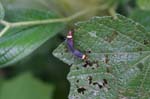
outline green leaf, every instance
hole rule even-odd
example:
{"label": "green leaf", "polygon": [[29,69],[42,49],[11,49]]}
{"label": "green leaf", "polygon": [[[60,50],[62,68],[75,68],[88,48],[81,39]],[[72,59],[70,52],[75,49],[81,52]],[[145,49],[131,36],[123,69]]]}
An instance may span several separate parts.
{"label": "green leaf", "polygon": [[88,21],[84,22],[80,22],[76,25],[76,29],[74,34],[74,38],[75,48],[88,55],[88,63],[72,55],[70,51],[68,51],[65,43],[61,44],[53,53],[54,57],[55,56],[67,64],[72,65],[68,78],[71,84],[69,99],[74,99],[78,97],[80,99],[120,99],[124,98],[131,99],[148,99],[150,94],[150,77],[149,79],[150,73],[150,62],[149,64],[150,58],[150,36],[143,27],[139,24],[121,15],[117,15],[117,20],[110,16],[102,17],[95,17]]}
{"label": "green leaf", "polygon": [[137,3],[140,8],[144,10],[150,10],[150,0],[137,0]]}
{"label": "green leaf", "polygon": [[5,12],[3,7],[0,1],[0,20],[4,18]]}
{"label": "green leaf", "polygon": [[145,26],[146,30],[149,31],[150,31],[150,16],[149,18],[150,14],[150,11],[140,10],[141,9],[137,9],[135,10],[131,13],[130,18],[131,18]]}
{"label": "green leaf", "polygon": [[[6,66],[10,64],[14,63],[20,60],[31,53],[44,43],[49,39],[51,38],[59,32],[64,28],[64,25],[65,24],[57,22],[59,23],[53,23],[44,25],[40,25],[24,27],[21,26],[21,27],[14,28],[8,31],[4,36],[0,38],[0,67]],[[27,21],[40,20],[58,18],[58,15],[54,13],[46,11],[35,10],[31,9],[10,9],[6,11],[6,20],[10,22]]]}
{"label": "green leaf", "polygon": [[13,79],[9,80],[8,80],[4,83],[3,84],[1,88],[0,89],[1,89],[0,94],[0,99],[52,99],[53,87],[50,85],[44,83],[37,79],[32,76],[33,75],[29,73],[25,73]]}

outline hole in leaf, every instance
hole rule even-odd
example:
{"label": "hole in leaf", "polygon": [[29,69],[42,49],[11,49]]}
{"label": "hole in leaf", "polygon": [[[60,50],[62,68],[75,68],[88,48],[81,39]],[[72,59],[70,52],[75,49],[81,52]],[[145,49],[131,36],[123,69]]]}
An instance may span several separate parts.
{"label": "hole in leaf", "polygon": [[92,51],[90,50],[88,50],[85,52],[90,54]]}
{"label": "hole in leaf", "polygon": [[88,60],[86,60],[83,66],[83,67],[92,66],[92,63]]}
{"label": "hole in leaf", "polygon": [[105,55],[105,63],[108,64],[109,60],[108,55]]}
{"label": "hole in leaf", "polygon": [[87,64],[90,66],[94,65],[91,63],[93,62],[91,62],[87,60],[86,63]]}
{"label": "hole in leaf", "polygon": [[78,93],[83,94],[85,94],[83,93],[87,90],[83,87],[77,89]]}
{"label": "hole in leaf", "polygon": [[104,87],[97,82],[94,82],[93,85],[99,85],[97,86],[101,89]]}
{"label": "hole in leaf", "polygon": [[148,40],[144,40],[144,45],[150,44],[149,43],[149,41]]}
{"label": "hole in leaf", "polygon": [[92,76],[88,76],[89,84],[92,84]]}
{"label": "hole in leaf", "polygon": [[79,83],[79,80],[76,80],[77,83]]}
{"label": "hole in leaf", "polygon": [[108,84],[108,81],[105,79],[103,79],[103,84],[104,86]]}

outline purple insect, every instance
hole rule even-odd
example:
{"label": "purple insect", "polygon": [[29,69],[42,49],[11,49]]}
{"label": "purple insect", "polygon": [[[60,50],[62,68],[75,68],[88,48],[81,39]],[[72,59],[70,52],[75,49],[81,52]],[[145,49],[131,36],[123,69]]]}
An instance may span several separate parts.
{"label": "purple insect", "polygon": [[70,30],[67,35],[67,44],[68,48],[71,52],[72,54],[81,59],[86,60],[87,58],[87,56],[79,51],[75,49],[74,50],[73,41],[73,32],[74,31]]}

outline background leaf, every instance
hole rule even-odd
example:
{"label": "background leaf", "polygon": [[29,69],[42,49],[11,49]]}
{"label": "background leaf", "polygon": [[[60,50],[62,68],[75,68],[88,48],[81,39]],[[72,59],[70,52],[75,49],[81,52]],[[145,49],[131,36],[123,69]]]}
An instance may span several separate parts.
{"label": "background leaf", "polygon": [[[7,32],[4,36],[0,38],[0,67],[5,66],[6,66],[15,62],[30,54],[32,52],[49,39],[55,35],[64,28],[64,24],[62,23],[53,23],[51,24],[41,25],[26,27],[22,27],[14,28]],[[31,9],[25,9],[21,8],[19,9],[8,9],[6,15],[5,20],[9,21],[10,22],[27,21],[40,20],[45,19],[49,19],[58,18],[58,15],[54,13],[46,11],[35,10]]]}
{"label": "background leaf", "polygon": [[88,21],[84,22],[80,22],[76,25],[76,29],[74,35],[75,47],[81,51],[87,54],[89,58],[88,62],[83,61],[79,59],[74,56],[68,51],[65,43],[61,44],[53,53],[56,57],[68,64],[72,65],[71,70],[68,76],[68,80],[70,81],[71,85],[69,97],[71,99],[77,98],[84,99],[120,99],[124,98],[131,99],[131,98],[138,99],[148,99],[150,94],[150,85],[149,87],[150,80],[149,75],[150,77],[150,62],[149,64],[150,58],[150,36],[144,28],[139,24],[135,22],[120,15],[117,15],[117,20],[112,17],[95,17]]}
{"label": "background leaf", "polygon": [[137,9],[133,10],[134,11],[130,14],[130,18],[131,18],[145,26],[146,30],[149,31],[150,31],[150,16],[149,18],[150,14],[150,11],[140,10],[141,9]]}
{"label": "background leaf", "polygon": [[149,7],[150,3],[150,0],[137,0],[137,4],[141,9],[146,10],[150,10],[150,5]]}
{"label": "background leaf", "polygon": [[4,18],[4,17],[5,12],[3,7],[0,1],[0,20]]}
{"label": "background leaf", "polygon": [[37,79],[33,77],[31,73],[25,73],[18,76],[13,79],[6,81],[5,82],[0,88],[1,92],[0,95],[0,99],[52,99],[53,89],[54,89],[51,85],[47,84],[44,83],[39,80],[37,80]]}

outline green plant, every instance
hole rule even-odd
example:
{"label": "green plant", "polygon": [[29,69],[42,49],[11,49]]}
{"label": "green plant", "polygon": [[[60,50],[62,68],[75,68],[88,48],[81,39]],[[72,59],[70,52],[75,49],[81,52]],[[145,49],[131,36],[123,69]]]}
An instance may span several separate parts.
{"label": "green plant", "polygon": [[[128,1],[124,0],[88,0],[86,5],[84,0],[79,1],[67,0],[59,0],[55,1],[51,0],[33,1],[33,7],[26,7],[24,0],[20,1],[16,0],[11,1],[7,0],[2,0],[0,4],[0,67],[6,68],[11,65],[17,64],[19,61],[23,60],[37,50],[41,46],[50,40],[50,48],[51,52],[55,48],[53,55],[69,65],[71,65],[70,71],[67,77],[71,85],[69,95],[69,99],[77,99],[75,98],[84,99],[117,99],[121,98],[148,99],[150,94],[150,89],[149,85],[150,81],[149,77],[150,65],[150,36],[148,20],[149,20],[149,7],[146,5],[150,3],[145,0],[143,1],[138,0],[137,3],[129,0]],[[30,62],[27,71],[23,67],[18,67],[14,69],[15,74],[19,75],[19,72],[25,72],[29,71],[33,73],[22,74],[14,80],[7,81],[6,71],[2,70],[4,74],[1,78],[0,85],[1,95],[2,99],[13,97],[14,98],[20,98],[24,95],[28,98],[35,98],[35,94],[39,95],[38,99],[48,99],[48,94],[40,94],[40,89],[44,90],[52,94],[53,92],[45,87],[46,86],[53,89],[50,85],[43,83],[39,80],[35,80],[31,74],[40,75],[40,79],[48,79],[45,81],[49,82],[49,76],[44,77],[41,75],[45,75],[45,70],[51,71],[45,67],[50,65],[43,64],[42,59],[38,61],[40,65],[39,67],[32,67],[30,64],[35,65],[34,62]],[[56,48],[58,41],[60,34],[62,37],[69,27],[74,28],[74,47],[89,56],[87,60],[82,60],[77,58],[69,51],[65,42],[61,44]],[[129,15],[130,19],[121,15],[116,12],[118,10],[127,12],[126,15]],[[26,91],[21,94],[19,84],[21,84]],[[35,93],[30,94],[27,90],[29,86]],[[54,62],[53,64],[58,62],[58,60],[48,54]],[[130,3],[131,2],[139,5],[133,7]],[[20,94],[15,97],[12,95],[20,92]],[[118,9],[120,5],[126,8]],[[27,84],[23,82],[27,78]],[[11,87],[16,90],[8,90]],[[58,74],[57,69],[54,75]],[[37,72],[34,68],[38,68]],[[35,88],[39,88],[36,92]],[[5,97],[7,93],[9,97]],[[57,64],[64,65],[63,63]],[[50,4],[51,8],[48,8]],[[53,9],[50,11],[47,9]],[[37,1],[39,5],[37,6]],[[138,8],[139,6],[142,10]],[[49,53],[46,49],[47,53]],[[12,74],[14,78],[13,72]]]}

